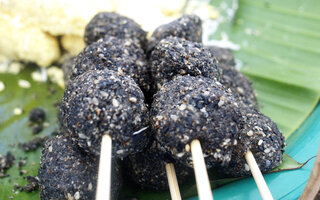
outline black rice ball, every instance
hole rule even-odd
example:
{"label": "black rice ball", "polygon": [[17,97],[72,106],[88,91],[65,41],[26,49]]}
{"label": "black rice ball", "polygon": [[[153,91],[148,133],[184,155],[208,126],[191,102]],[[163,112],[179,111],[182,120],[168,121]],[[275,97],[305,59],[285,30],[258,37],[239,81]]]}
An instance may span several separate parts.
{"label": "black rice ball", "polygon": [[88,46],[75,58],[73,66],[71,72],[71,80],[83,73],[89,70],[100,70],[107,69],[122,73],[133,78],[136,82],[144,91],[148,91],[150,86],[150,74],[145,55],[139,43],[135,40],[127,38],[121,39],[115,37],[107,36],[93,43]]}
{"label": "black rice ball", "polygon": [[168,162],[174,164],[175,170],[179,184],[181,185],[193,174],[193,170],[175,161],[172,157],[158,142],[154,141],[151,146],[147,148],[142,152],[136,154],[130,155],[125,159],[125,171],[128,176],[131,177],[132,181],[141,187],[141,188],[154,190],[159,191],[168,191],[169,189],[168,181],[165,166]]}
{"label": "black rice ball", "polygon": [[224,49],[216,47],[210,46],[212,47],[205,47],[215,56],[218,61],[218,67],[221,69],[222,73],[221,79],[220,81],[226,88],[230,88],[236,98],[240,100],[248,106],[252,107],[257,109],[258,105],[255,92],[250,82],[247,77],[235,68],[235,63],[234,58],[231,51]]}
{"label": "black rice ball", "polygon": [[190,144],[192,140],[197,139],[200,141],[208,168],[219,165],[226,166],[231,161],[231,157],[239,130],[240,108],[230,92],[225,89],[220,83],[210,79],[202,77],[178,76],[177,78],[163,85],[159,92],[155,95],[151,110],[151,121],[153,130],[156,134],[156,138],[163,147],[172,154],[174,158],[189,166],[192,166],[192,159],[190,149]]}
{"label": "black rice ball", "polygon": [[144,102],[144,96],[141,90],[133,80],[128,77],[109,70],[100,71],[88,71],[78,76],[68,86],[64,94],[60,107],[59,117],[61,126],[65,133],[72,138],[73,141],[87,152],[99,155],[102,136],[108,133],[112,138],[112,148],[114,153],[113,157],[124,157],[132,153],[141,151],[149,142],[149,132],[147,127],[149,126],[149,116],[148,111]]}
{"label": "black rice ball", "polygon": [[88,24],[85,29],[84,40],[88,45],[108,35],[123,39],[126,38],[137,39],[143,47],[145,46],[147,41],[146,37],[146,33],[136,22],[131,19],[113,12],[100,12],[94,16]]}
{"label": "black rice ball", "polygon": [[154,82],[154,86],[158,91],[162,86],[163,84],[173,79],[177,75],[203,76],[209,78],[219,81],[221,72],[219,71],[215,57],[206,49],[200,44],[176,37],[169,37],[160,41],[152,52],[150,59],[152,77]]}
{"label": "black rice ball", "polygon": [[233,176],[243,176],[250,175],[249,167],[245,159],[245,153],[250,150],[253,154],[257,162],[259,167],[262,172],[266,172],[278,166],[282,163],[283,154],[285,145],[285,140],[283,136],[279,130],[276,124],[268,117],[257,111],[253,109],[248,108],[242,110],[242,117],[240,123],[242,127],[237,140],[238,142],[232,154],[231,161],[227,167],[220,167],[220,171],[224,173],[229,174]]}
{"label": "black rice ball", "polygon": [[[71,141],[65,137],[60,135],[48,140],[43,148],[38,175],[40,182],[40,198],[44,200],[51,199],[85,199],[94,199],[95,197],[98,172],[98,157],[88,155],[81,151],[78,147],[73,145]],[[120,168],[117,162],[113,159],[112,164],[111,195],[112,199],[117,199],[122,182],[121,177]]]}
{"label": "black rice ball", "polygon": [[202,41],[202,23],[201,18],[195,15],[185,15],[180,18],[171,22],[172,23],[165,24],[160,26],[154,31],[152,35],[148,41],[148,46],[147,51],[150,53],[154,48],[157,44],[159,42],[163,39],[168,38],[166,37],[173,36],[177,37],[194,42],[201,43]]}

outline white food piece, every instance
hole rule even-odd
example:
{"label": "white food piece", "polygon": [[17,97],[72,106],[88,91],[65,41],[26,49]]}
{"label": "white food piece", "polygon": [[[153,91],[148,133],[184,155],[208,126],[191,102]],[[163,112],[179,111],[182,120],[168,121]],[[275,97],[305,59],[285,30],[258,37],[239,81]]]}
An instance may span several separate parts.
{"label": "white food piece", "polygon": [[4,91],[5,89],[5,85],[1,80],[0,82],[0,92]]}
{"label": "white food piece", "polygon": [[24,112],[23,111],[22,109],[17,107],[16,109],[15,107],[13,111],[14,115],[20,115]]}
{"label": "white food piece", "polygon": [[193,14],[197,15],[203,20],[213,19],[217,19],[219,16],[220,15],[218,11],[211,5],[207,2],[206,1],[190,0],[185,10],[186,14]]}
{"label": "white food piece", "polygon": [[[58,41],[56,36],[71,35],[75,35],[82,38],[84,34],[84,30],[86,25],[95,14],[101,11],[111,11],[111,1],[105,0],[4,0],[0,0],[0,54],[10,59],[37,63],[40,67],[46,67],[50,65],[60,57],[60,51]],[[74,48],[81,45],[81,41],[73,44]],[[75,52],[75,50],[70,48],[67,44],[67,51]]]}
{"label": "white food piece", "polygon": [[30,82],[26,80],[20,79],[18,82],[19,87],[28,89],[28,88],[32,87],[31,86]]}
{"label": "white food piece", "polygon": [[43,75],[40,71],[35,71],[31,73],[31,76],[34,81],[39,82],[45,82],[46,81],[46,77],[44,76]]}
{"label": "white food piece", "polygon": [[49,68],[48,67],[47,74],[50,80],[54,83],[55,83],[62,88],[66,87],[65,86],[64,79],[64,75],[62,69],[54,66]]}
{"label": "white food piece", "polygon": [[[158,1],[142,0],[112,0],[112,5],[114,10],[120,14],[128,17],[134,20],[141,25],[144,30],[150,33],[160,25],[168,23],[172,21],[181,16],[180,7],[182,8],[181,4],[185,4],[180,2],[180,0],[176,1],[171,1],[172,7],[170,7],[174,9],[168,9],[171,10],[166,13],[170,13],[170,17],[165,15],[166,11],[170,6],[170,2],[168,0],[164,1],[156,0]],[[176,12],[176,14],[172,13]]]}

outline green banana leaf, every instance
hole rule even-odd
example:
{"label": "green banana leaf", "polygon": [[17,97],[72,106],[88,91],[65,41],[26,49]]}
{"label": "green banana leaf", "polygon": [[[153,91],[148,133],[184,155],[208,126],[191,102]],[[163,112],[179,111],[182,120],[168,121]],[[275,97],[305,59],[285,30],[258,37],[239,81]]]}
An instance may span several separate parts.
{"label": "green banana leaf", "polygon": [[[239,45],[240,49],[234,52],[237,61],[241,66],[241,71],[249,77],[258,95],[258,100],[261,111],[274,120],[287,138],[294,132],[309,115],[318,102],[320,94],[320,68],[319,64],[320,50],[320,2],[316,0],[303,1],[299,0],[287,0],[279,1],[273,0],[263,1],[240,0],[238,5],[239,7],[232,18],[225,17],[224,21],[219,25],[218,31],[210,35],[210,39],[220,40],[225,33],[232,42]],[[4,172],[10,176],[0,179],[0,199],[8,199],[12,197],[19,200],[39,199],[39,190],[31,193],[13,191],[15,182],[23,186],[27,183],[24,177],[37,174],[41,152],[41,147],[31,152],[24,152],[17,143],[26,142],[35,137],[28,122],[28,112],[35,107],[40,107],[44,109],[47,115],[46,119],[47,125],[38,136],[51,136],[52,132],[58,128],[56,104],[63,95],[63,90],[51,82],[41,83],[34,82],[30,77],[31,72],[38,69],[29,66],[18,75],[6,74],[0,74],[0,79],[5,85],[5,90],[0,93],[0,154],[4,155],[7,151],[11,151],[16,158],[14,166]],[[140,190],[129,184],[123,191],[124,196],[134,196],[140,199],[170,199],[169,193],[158,193],[150,191]],[[215,0],[210,3],[219,10],[222,16],[228,16],[228,10],[238,1],[230,0],[225,1]],[[301,167],[302,164],[285,155],[284,163],[277,169],[289,169]],[[194,183],[191,179],[182,189],[184,198],[196,195],[196,188]],[[218,187],[237,179],[217,177],[212,172],[214,187]],[[31,88],[26,89],[18,86],[19,79],[28,80],[31,84]],[[19,170],[17,162],[27,159],[27,164]],[[14,108],[21,108],[24,112],[20,115],[14,115]],[[26,170],[26,174],[20,175],[20,170]]]}
{"label": "green banana leaf", "polygon": [[[319,62],[320,50],[320,2],[316,0],[303,1],[299,0],[258,0],[254,1],[248,0],[229,0],[225,1],[219,0],[212,0],[211,3],[219,12],[224,20],[221,22],[217,31],[209,36],[209,39],[220,40],[227,35],[230,41],[239,46],[239,50],[234,51],[234,54],[241,67],[240,70],[247,75],[252,82],[258,96],[257,96],[261,111],[274,120],[287,138],[298,128],[315,107],[319,99],[320,93],[320,66]],[[233,13],[230,17],[230,12]]]}
{"label": "green banana leaf", "polygon": [[[17,75],[11,74],[0,74],[0,81],[4,83],[5,89],[0,94],[0,154],[5,155],[9,150],[15,157],[15,164],[4,173],[10,175],[4,178],[0,178],[0,199],[7,199],[11,198],[24,200],[39,199],[38,191],[29,193],[17,191],[13,191],[14,185],[16,183],[22,186],[28,183],[25,179],[26,176],[36,176],[38,172],[39,164],[41,153],[41,146],[34,151],[26,152],[20,148],[18,144],[27,142],[36,137],[50,136],[56,130],[58,130],[57,115],[56,103],[62,98],[63,90],[56,85],[49,82],[43,83],[34,82],[30,75],[32,71],[39,70],[36,68],[27,66],[27,68]],[[33,136],[32,129],[29,124],[29,111],[38,107],[44,109],[46,114],[46,118],[43,130],[38,136]],[[19,80],[26,80],[31,84],[31,88],[21,88],[18,84]],[[26,165],[19,169],[18,164],[22,159],[27,161]],[[22,109],[22,115],[15,115],[13,110],[17,108]],[[26,174],[20,175],[21,170],[26,170]]]}

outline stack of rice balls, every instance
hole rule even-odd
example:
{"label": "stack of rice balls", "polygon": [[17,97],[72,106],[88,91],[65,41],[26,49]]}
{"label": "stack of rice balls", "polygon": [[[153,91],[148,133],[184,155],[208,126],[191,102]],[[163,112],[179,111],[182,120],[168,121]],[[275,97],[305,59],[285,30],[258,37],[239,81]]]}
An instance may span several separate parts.
{"label": "stack of rice balls", "polygon": [[285,144],[284,138],[273,121],[259,112],[255,95],[250,83],[246,77],[235,69],[234,59],[230,51],[214,47],[206,47],[201,44],[202,32],[200,17],[193,15],[186,15],[168,24],[158,27],[149,39],[139,25],[131,19],[112,12],[103,12],[96,15],[86,27],[84,39],[87,45],[79,55],[64,64],[67,86],[59,110],[59,119],[61,127],[60,135],[48,140],[42,152],[39,174],[41,188],[40,199],[94,199],[96,192],[101,138],[105,133],[112,137],[112,166],[111,199],[117,199],[122,183],[122,174],[140,187],[155,190],[169,190],[165,168],[165,163],[174,163],[180,187],[193,173],[193,166],[189,143],[196,138],[201,142],[207,168],[214,168],[222,173],[234,176],[243,176],[251,174],[243,155],[249,150],[253,153],[262,172],[270,171],[281,163]]}

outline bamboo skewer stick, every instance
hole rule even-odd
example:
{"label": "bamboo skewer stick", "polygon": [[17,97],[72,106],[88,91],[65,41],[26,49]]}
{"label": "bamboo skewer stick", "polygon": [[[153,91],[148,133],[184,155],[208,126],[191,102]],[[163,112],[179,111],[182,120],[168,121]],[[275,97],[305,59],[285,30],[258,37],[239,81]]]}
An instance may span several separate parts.
{"label": "bamboo skewer stick", "polygon": [[172,200],[181,200],[181,196],[177,179],[174,166],[172,163],[168,163],[165,165],[167,177],[170,191],[171,197]]}
{"label": "bamboo skewer stick", "polygon": [[260,170],[256,161],[251,151],[249,151],[245,154],[245,158],[249,166],[254,179],[261,195],[263,199],[264,200],[273,200],[272,194],[271,193]]}
{"label": "bamboo skewer stick", "polygon": [[96,200],[110,200],[111,180],[111,172],[112,152],[112,138],[108,135],[104,135],[102,138],[100,156],[97,187],[96,196]]}
{"label": "bamboo skewer stick", "polygon": [[199,140],[193,140],[191,143],[191,150],[193,162],[194,169],[196,180],[198,195],[200,200],[213,200],[213,196],[209,180],[205,163],[202,150],[201,145]]}

